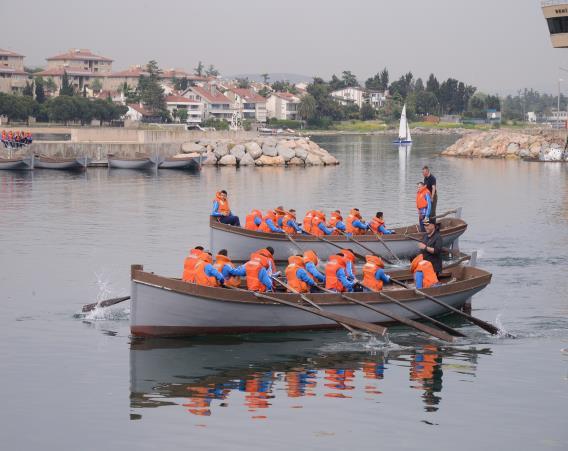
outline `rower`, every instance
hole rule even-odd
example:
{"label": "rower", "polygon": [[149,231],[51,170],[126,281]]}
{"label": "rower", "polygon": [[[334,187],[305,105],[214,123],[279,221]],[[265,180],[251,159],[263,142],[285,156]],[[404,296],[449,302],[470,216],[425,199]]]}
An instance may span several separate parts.
{"label": "rower", "polygon": [[386,235],[395,234],[396,232],[391,229],[387,229],[385,226],[385,222],[383,218],[383,212],[377,212],[375,217],[373,217],[369,223],[369,226],[373,233],[381,235]]}
{"label": "rower", "polygon": [[245,229],[249,230],[258,231],[260,224],[261,226],[262,220],[262,213],[259,209],[254,209],[246,216],[245,223]]}
{"label": "rower", "polygon": [[306,250],[303,255],[304,259],[305,266],[307,271],[314,279],[320,281],[318,282],[325,283],[325,275],[320,272],[317,268],[319,262],[319,258],[315,252],[311,250]]}
{"label": "rower", "polygon": [[364,234],[369,227],[369,225],[364,222],[361,215],[359,208],[352,208],[350,213],[346,220],[346,232],[349,236],[354,235],[360,235]]}
{"label": "rower", "polygon": [[418,246],[421,250],[425,260],[427,260],[431,263],[437,275],[439,275],[442,271],[442,263],[443,241],[439,230],[439,226],[434,219],[428,220],[424,219],[424,226],[427,234],[423,242],[418,244]]}
{"label": "rower", "polygon": [[200,256],[204,249],[202,246],[197,246],[190,250],[188,255],[184,261],[184,268],[182,276],[182,280],[186,282],[195,283],[195,266],[198,261]]}
{"label": "rower", "polygon": [[440,285],[439,281],[437,277],[431,262],[425,260],[423,254],[418,254],[411,262],[410,270],[414,275],[416,289],[428,288],[433,287]]}
{"label": "rower", "polygon": [[330,256],[325,267],[325,273],[326,281],[325,288],[329,290],[338,292],[353,291],[356,282],[348,280],[345,270],[346,270],[346,265],[345,258],[340,252],[339,254]]}
{"label": "rower", "polygon": [[213,259],[210,251],[203,251],[195,265],[195,282],[197,285],[213,287],[222,286],[224,285],[225,280],[223,276],[213,265]]}
{"label": "rower", "polygon": [[266,233],[283,233],[283,230],[276,225],[278,220],[277,213],[273,210],[269,210],[266,214],[262,219],[262,222],[258,230]]}
{"label": "rower", "polygon": [[423,182],[418,182],[417,186],[416,205],[418,212],[420,232],[425,232],[424,221],[425,219],[429,219],[430,214],[432,205],[431,195],[429,190]]}
{"label": "rower", "polygon": [[292,290],[288,290],[292,292],[294,291],[302,293],[307,293],[311,291],[311,288],[315,288],[316,283],[307,273],[304,260],[302,255],[295,255],[288,258],[289,263],[285,271],[286,277],[288,284]]}
{"label": "rower", "polygon": [[273,287],[272,280],[268,272],[268,266],[269,264],[267,259],[262,259],[260,255],[252,253],[250,260],[240,267],[236,268],[234,272],[235,276],[246,277],[247,289],[251,291],[260,292],[272,291]]}
{"label": "rower", "polygon": [[287,212],[285,211],[283,206],[279,206],[274,209],[274,211],[276,215],[276,225],[280,228],[282,228],[283,224],[283,219]]}
{"label": "rower", "polygon": [[297,224],[296,219],[296,212],[294,209],[290,209],[283,218],[282,223],[282,228],[284,233],[288,234],[301,233],[302,231],[301,227]]}
{"label": "rower", "polygon": [[346,231],[346,227],[343,221],[343,218],[341,214],[340,210],[336,210],[330,213],[330,219],[327,225],[327,227],[334,229],[335,229],[333,233],[335,235],[340,235],[341,233]]}
{"label": "rower", "polygon": [[345,257],[346,267],[346,273],[349,280],[354,280],[357,278],[356,277],[353,270],[356,260],[355,254],[352,250],[352,249],[345,248],[341,250],[340,254],[341,254]]}
{"label": "rower", "polygon": [[225,280],[225,285],[227,286],[236,287],[240,286],[241,281],[240,277],[235,276],[235,268],[228,256],[228,253],[226,249],[223,249],[218,252],[214,266],[216,270],[220,272]]}
{"label": "rower", "polygon": [[274,249],[268,245],[266,248],[259,249],[251,254],[251,259],[256,258],[260,259],[267,269],[269,277],[276,276],[280,275],[280,272],[277,272],[277,268],[273,257],[274,255]]}
{"label": "rower", "polygon": [[218,218],[219,222],[230,225],[236,226],[240,226],[240,221],[238,216],[233,215],[230,209],[227,193],[228,192],[224,190],[222,190],[218,192],[217,191],[213,204],[212,216]]}
{"label": "rower", "polygon": [[326,227],[325,222],[326,222],[325,218],[325,214],[321,211],[315,211],[312,220],[311,230],[311,234],[315,236],[331,235],[334,230]]}
{"label": "rower", "polygon": [[372,291],[377,292],[382,290],[384,283],[390,282],[390,277],[384,271],[384,263],[380,257],[372,255],[366,255],[366,264],[362,266],[363,277],[363,281],[362,283],[366,291]]}
{"label": "rower", "polygon": [[310,234],[311,234],[312,225],[312,221],[314,216],[316,212],[316,210],[311,210],[307,211],[303,221],[303,229],[305,233]]}

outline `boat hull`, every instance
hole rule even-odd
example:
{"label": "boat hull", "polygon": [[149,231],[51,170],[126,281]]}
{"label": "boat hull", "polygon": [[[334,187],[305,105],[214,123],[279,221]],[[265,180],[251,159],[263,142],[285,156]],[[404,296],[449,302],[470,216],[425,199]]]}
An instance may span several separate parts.
{"label": "boat hull", "polygon": [[50,158],[36,157],[34,165],[35,168],[58,170],[80,170],[85,169],[88,165],[90,163],[91,159],[87,157],[83,157],[72,159],[64,159]]}
{"label": "boat hull", "polygon": [[[222,288],[205,287],[155,275],[138,270],[133,272],[131,291],[131,333],[135,336],[187,336],[207,334],[221,334],[329,329],[339,328],[337,323],[302,310],[276,303],[261,301],[248,291],[235,291]],[[459,309],[475,294],[481,290],[490,282],[491,274],[477,268],[459,267],[452,271],[468,271],[469,278],[424,291]],[[311,299],[327,311],[378,324],[393,324],[392,319],[359,305],[347,302],[337,294],[310,294]],[[417,295],[411,290],[389,290],[389,294],[427,316],[438,316],[448,313],[445,309],[432,301]],[[353,297],[405,318],[418,319],[415,314],[389,301],[385,301],[375,293],[351,293]],[[279,293],[270,295],[293,302],[300,302],[299,296],[291,293]]]}
{"label": "boat hull", "polygon": [[149,169],[155,166],[155,163],[150,158],[136,159],[122,159],[108,158],[108,167],[118,169]]}
{"label": "boat hull", "polygon": [[166,159],[160,163],[158,167],[161,169],[191,169],[189,168],[199,169],[201,165],[201,157],[190,157],[188,158],[172,158]]}
{"label": "boat hull", "polygon": [[8,159],[0,158],[0,170],[34,170],[34,160],[33,156],[31,157],[24,157],[20,158]]}
{"label": "boat hull", "polygon": [[[290,256],[309,249],[315,251],[321,259],[326,259],[338,252],[338,247],[320,240],[316,237],[305,235],[293,235],[295,244],[283,234],[257,232],[223,224],[212,219],[210,223],[210,243],[212,251],[217,251],[221,249],[231,249],[231,259],[238,261],[248,260],[252,253],[263,247],[270,246],[274,248],[276,260],[284,261]],[[362,235],[355,238],[382,258],[393,259],[392,253],[401,258],[408,258],[414,256],[419,251],[418,242],[424,235],[414,232],[407,235],[404,230],[416,230],[416,226],[410,226],[406,228],[396,229],[398,234],[381,236],[386,246],[373,235]],[[452,247],[457,239],[465,232],[467,225],[463,220],[454,218],[441,219],[441,233],[444,247]],[[367,255],[370,252],[343,236],[327,236],[325,239],[341,247],[352,248],[355,252]]]}

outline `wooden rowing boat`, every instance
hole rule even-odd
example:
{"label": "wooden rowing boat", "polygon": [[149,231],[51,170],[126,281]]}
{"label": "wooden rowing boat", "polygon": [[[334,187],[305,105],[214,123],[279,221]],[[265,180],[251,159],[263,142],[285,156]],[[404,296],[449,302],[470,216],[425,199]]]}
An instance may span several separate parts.
{"label": "wooden rowing boat", "polygon": [[[338,251],[338,246],[349,248],[360,254],[368,254],[368,251],[344,236],[326,236],[324,239],[336,245],[330,244],[310,235],[300,234],[293,235],[294,244],[285,234],[277,233],[269,233],[248,230],[241,227],[232,226],[220,223],[212,216],[210,222],[210,241],[212,250],[231,249],[231,256],[234,261],[248,260],[251,253],[263,247],[270,246],[275,250],[275,258],[281,261],[286,260],[290,256],[309,249],[315,251],[321,259],[325,260]],[[401,258],[408,258],[414,256],[418,251],[418,242],[423,238],[424,234],[418,232],[416,224],[405,227],[395,228],[396,234],[382,236],[386,246],[373,234],[357,235],[356,239],[376,254],[388,259],[392,258],[393,253]],[[467,223],[458,217],[446,217],[439,220],[442,239],[444,247],[451,247],[453,251],[458,251],[458,238],[467,230]]]}
{"label": "wooden rowing boat", "polygon": [[158,165],[159,169],[199,169],[201,166],[201,157],[189,156],[185,156],[183,157],[168,157],[164,159]]}
{"label": "wooden rowing boat", "polygon": [[118,169],[135,169],[139,170],[144,169],[150,169],[155,168],[158,163],[159,165],[159,160],[153,158],[149,156],[137,156],[132,158],[120,157],[116,157],[112,155],[108,155],[108,167]]}
{"label": "wooden rowing boat", "polygon": [[[339,327],[337,323],[302,310],[268,301],[260,301],[252,292],[231,290],[223,288],[201,286],[144,271],[142,266],[133,264],[131,274],[131,304],[130,325],[132,336],[188,336],[206,334],[219,334],[327,329]],[[468,266],[458,266],[447,270],[450,282],[438,287],[427,289],[423,291],[456,308],[460,308],[474,295],[490,284],[491,274],[479,268]],[[325,311],[376,324],[392,324],[392,319],[359,305],[348,302],[337,294],[318,293],[308,295],[310,299],[321,306]],[[409,289],[393,289],[386,291],[390,296],[423,314],[433,317],[447,314],[446,309]],[[386,312],[411,319],[419,319],[415,314],[384,298],[375,293],[349,293],[357,300],[378,306]],[[291,302],[301,302],[300,296],[292,293],[270,293],[273,297]],[[406,269],[390,273],[393,277],[402,280],[412,277]]]}
{"label": "wooden rowing boat", "polygon": [[35,160],[34,167],[43,169],[64,170],[82,170],[86,169],[91,160],[89,157],[65,158],[49,157],[41,155],[36,155]]}
{"label": "wooden rowing boat", "polygon": [[0,158],[0,170],[33,170],[35,161],[33,155],[31,156],[20,157],[12,158]]}

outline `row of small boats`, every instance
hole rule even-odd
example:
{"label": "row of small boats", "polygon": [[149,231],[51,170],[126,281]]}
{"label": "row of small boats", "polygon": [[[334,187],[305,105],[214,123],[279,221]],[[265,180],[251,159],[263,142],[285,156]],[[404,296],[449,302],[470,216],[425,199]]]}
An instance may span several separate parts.
{"label": "row of small boats", "polygon": [[[100,166],[105,164],[105,162],[98,162],[94,163],[91,158],[85,156],[69,158],[51,157],[34,154],[30,155],[6,158],[0,158],[0,170],[15,170],[22,171],[38,169],[69,170],[85,170],[88,166],[93,165]],[[109,168],[146,170],[157,169],[199,169],[201,166],[201,156],[195,156],[165,157],[141,155],[130,158],[108,155],[106,164]]]}

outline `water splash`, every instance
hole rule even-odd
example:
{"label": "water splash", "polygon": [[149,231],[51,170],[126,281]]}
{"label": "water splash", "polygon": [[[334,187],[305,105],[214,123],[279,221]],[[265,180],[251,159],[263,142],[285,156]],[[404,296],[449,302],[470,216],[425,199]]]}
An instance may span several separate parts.
{"label": "water splash", "polygon": [[113,297],[117,297],[116,292],[113,288],[111,278],[100,271],[95,273],[96,280],[96,284],[98,288],[98,292],[95,299],[97,304],[93,310],[76,316],[82,318],[87,321],[112,321],[129,319],[130,312],[129,303],[127,302],[118,305],[107,307],[99,307],[100,302]]}

